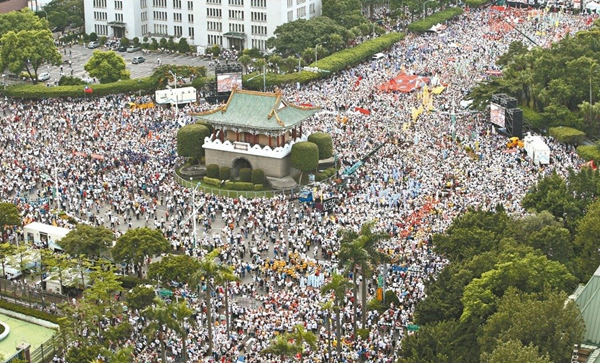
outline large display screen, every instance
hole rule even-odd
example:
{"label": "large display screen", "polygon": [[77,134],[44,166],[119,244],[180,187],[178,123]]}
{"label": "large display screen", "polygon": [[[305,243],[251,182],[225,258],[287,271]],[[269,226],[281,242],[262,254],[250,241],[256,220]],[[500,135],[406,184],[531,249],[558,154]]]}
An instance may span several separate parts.
{"label": "large display screen", "polygon": [[217,92],[221,93],[222,92],[229,92],[233,90],[234,85],[237,85],[237,89],[242,89],[242,73],[224,73],[217,75]]}
{"label": "large display screen", "polygon": [[495,125],[496,125],[501,128],[505,128],[505,108],[497,104],[491,102],[490,107],[490,122]]}

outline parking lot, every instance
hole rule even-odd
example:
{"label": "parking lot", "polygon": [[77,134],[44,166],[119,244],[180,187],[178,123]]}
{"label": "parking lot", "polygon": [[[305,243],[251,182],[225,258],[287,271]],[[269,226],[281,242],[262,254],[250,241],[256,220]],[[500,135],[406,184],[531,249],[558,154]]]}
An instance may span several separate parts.
{"label": "parking lot", "polygon": [[[140,78],[149,76],[159,64],[159,60],[162,65],[167,64],[197,66],[202,66],[209,67],[209,60],[204,58],[177,54],[154,52],[152,51],[146,54],[141,51],[131,52],[133,53],[115,51],[126,60],[127,68],[131,74],[131,78]],[[47,82],[59,81],[62,73],[67,76],[72,76],[84,79],[89,76],[84,69],[84,66],[92,55],[93,51],[107,51],[102,47],[94,49],[89,49],[84,45],[74,45],[70,47],[58,48],[63,58],[63,65],[57,66],[43,65],[38,70],[38,74],[45,73],[49,73],[50,78]],[[133,58],[141,56],[145,58],[144,63],[132,64]],[[16,80],[5,79],[10,83],[16,82]]]}

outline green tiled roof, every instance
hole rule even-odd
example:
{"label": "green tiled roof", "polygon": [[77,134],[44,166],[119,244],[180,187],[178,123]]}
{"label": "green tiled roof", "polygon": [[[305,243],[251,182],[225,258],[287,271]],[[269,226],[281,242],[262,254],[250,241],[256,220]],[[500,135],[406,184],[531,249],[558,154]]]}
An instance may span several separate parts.
{"label": "green tiled roof", "polygon": [[282,99],[280,91],[276,93],[268,93],[238,90],[234,90],[226,104],[212,111],[195,115],[198,119],[208,122],[214,125],[220,125],[250,129],[276,131],[282,131],[294,127],[320,110],[320,107],[302,107],[296,106]]}
{"label": "green tiled roof", "polygon": [[577,289],[573,296],[575,301],[579,307],[586,326],[586,331],[584,335],[584,342],[593,344],[597,346],[600,345],[600,316],[598,313],[600,310],[600,267],[599,267],[583,289]]}

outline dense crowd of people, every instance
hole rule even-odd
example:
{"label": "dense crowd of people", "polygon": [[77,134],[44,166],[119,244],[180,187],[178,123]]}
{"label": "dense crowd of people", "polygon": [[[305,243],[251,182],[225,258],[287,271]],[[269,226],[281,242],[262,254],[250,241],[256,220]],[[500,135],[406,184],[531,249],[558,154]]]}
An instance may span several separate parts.
{"label": "dense crowd of people", "polygon": [[[313,361],[357,362],[360,358],[379,363],[393,362],[417,303],[425,296],[425,282],[448,263],[432,251],[431,236],[444,231],[458,214],[470,207],[492,210],[501,204],[512,215],[524,215],[520,200],[539,177],[555,171],[563,175],[581,163],[573,149],[546,138],[553,156],[550,165],[534,165],[523,153],[505,153],[507,138],[496,133],[487,116],[460,107],[465,95],[476,83],[490,76],[486,71],[498,69],[494,61],[517,39],[527,44],[526,33],[542,45],[589,26],[591,17],[512,10],[500,15],[497,10],[487,9],[467,12],[438,33],[407,36],[379,60],[371,61],[301,88],[284,88],[284,96],[297,103],[320,105],[324,110],[305,123],[305,130],[329,132],[333,136],[335,152],[345,170],[377,147],[382,147],[357,170],[344,188],[324,183],[314,186],[314,194],[341,199],[334,212],[325,213],[282,195],[272,198],[235,199],[206,194],[197,196],[196,204],[201,207],[196,247],[191,221],[192,191],[177,185],[172,175],[178,161],[175,142],[179,126],[195,121],[189,113],[207,110],[214,105],[189,105],[176,111],[159,108],[128,110],[127,103],[147,101],[142,97],[117,95],[86,99],[33,102],[5,101],[0,122],[0,149],[3,153],[0,198],[17,204],[26,222],[35,221],[73,228],[69,220],[56,217],[60,209],[80,222],[109,227],[117,238],[129,228],[144,226],[160,229],[176,249],[202,258],[206,246],[221,248],[221,260],[233,266],[242,282],[230,284],[232,332],[226,330],[222,289],[215,292],[213,311],[207,311],[204,301],[185,285],[176,290],[197,312],[185,344],[173,332],[169,332],[168,357],[180,357],[185,348],[193,362],[208,358],[223,362],[234,362],[242,355],[248,362],[282,362],[280,357],[258,355],[274,337],[302,324],[322,341],[316,350],[305,353]],[[375,221],[374,230],[391,236],[378,247],[393,259],[384,285],[399,297],[399,303],[381,314],[369,311],[367,318],[370,333],[367,338],[353,337],[352,316],[352,291],[348,291],[342,316],[342,356],[327,351],[327,332],[322,304],[332,297],[319,290],[334,272],[344,272],[338,258],[340,229],[359,230],[363,222]],[[411,93],[379,92],[378,87],[400,72],[429,76],[446,87],[440,94],[432,95],[432,111],[428,109],[421,89]],[[129,344],[135,347],[136,362],[159,362],[159,344],[142,333],[145,322],[135,310],[126,317],[134,328]],[[214,353],[208,357],[207,313],[214,317]],[[371,297],[376,293],[377,276],[366,282]],[[422,105],[426,108],[415,118],[412,110]],[[514,24],[507,28],[497,23],[509,20]],[[9,231],[8,239],[14,240],[22,237]]]}

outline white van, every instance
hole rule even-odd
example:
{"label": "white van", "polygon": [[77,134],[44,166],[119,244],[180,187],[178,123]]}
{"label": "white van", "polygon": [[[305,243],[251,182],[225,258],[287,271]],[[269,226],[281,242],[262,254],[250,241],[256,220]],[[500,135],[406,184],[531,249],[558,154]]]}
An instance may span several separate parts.
{"label": "white van", "polygon": [[379,60],[385,57],[385,54],[381,53],[376,53],[371,59],[374,61]]}
{"label": "white van", "polygon": [[4,268],[6,279],[11,280],[13,280],[18,278],[23,275],[21,271],[11,267],[6,267]]}

